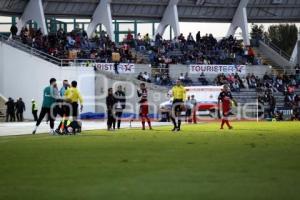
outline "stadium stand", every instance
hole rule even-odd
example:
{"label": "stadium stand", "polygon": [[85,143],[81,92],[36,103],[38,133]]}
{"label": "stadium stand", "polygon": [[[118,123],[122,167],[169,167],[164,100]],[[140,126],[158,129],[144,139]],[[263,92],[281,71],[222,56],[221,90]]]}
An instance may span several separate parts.
{"label": "stadium stand", "polygon": [[119,44],[113,43],[105,32],[101,32],[99,36],[88,38],[86,31],[79,29],[67,33],[61,29],[55,33],[51,33],[45,37],[39,28],[38,30],[31,28],[29,29],[25,27],[21,30],[20,34],[12,38],[20,42],[59,59],[72,60],[91,60],[91,62],[112,62],[112,52],[118,52],[121,56],[120,62],[138,63],[137,61],[156,66],[163,64],[252,64],[260,64],[256,58],[251,47],[247,47],[243,46],[242,41],[238,40],[231,36],[218,40],[211,35],[201,36],[199,31],[195,40],[191,34],[186,38],[182,34],[172,40],[163,40],[161,36],[157,34],[154,40],[144,37],[140,39],[134,39],[130,31],[122,43]]}

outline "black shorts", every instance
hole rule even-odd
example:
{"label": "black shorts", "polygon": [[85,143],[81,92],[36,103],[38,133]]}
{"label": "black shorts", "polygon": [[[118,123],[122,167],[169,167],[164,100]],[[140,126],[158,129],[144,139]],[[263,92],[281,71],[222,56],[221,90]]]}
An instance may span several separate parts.
{"label": "black shorts", "polygon": [[68,117],[70,116],[70,112],[72,105],[69,103],[64,103],[62,107],[63,116],[64,115]]}
{"label": "black shorts", "polygon": [[182,112],[182,108],[183,100],[180,100],[176,99],[173,101],[172,110],[176,112],[176,113],[181,112]]}
{"label": "black shorts", "polygon": [[192,109],[186,109],[186,116],[191,116],[192,112]]}
{"label": "black shorts", "polygon": [[78,103],[77,102],[73,102],[72,105],[72,116],[74,117],[78,117]]}

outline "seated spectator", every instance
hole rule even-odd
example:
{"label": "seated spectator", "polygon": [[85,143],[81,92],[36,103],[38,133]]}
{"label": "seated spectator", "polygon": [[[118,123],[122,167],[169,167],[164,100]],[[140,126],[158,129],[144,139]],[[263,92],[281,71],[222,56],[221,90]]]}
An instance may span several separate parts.
{"label": "seated spectator", "polygon": [[208,85],[208,82],[203,72],[200,74],[200,78],[199,76],[198,80],[201,84],[202,85]]}
{"label": "seated spectator", "polygon": [[186,73],[184,77],[183,83],[188,84],[192,84],[193,82],[191,78],[190,78],[188,73]]}
{"label": "seated spectator", "polygon": [[144,72],[144,74],[142,76],[144,80],[145,81],[151,83],[151,80],[149,74],[146,72]]}
{"label": "seated spectator", "polygon": [[68,35],[67,38],[68,46],[69,48],[74,47],[76,41],[70,36],[72,35]]}
{"label": "seated spectator", "polygon": [[249,87],[247,80],[244,76],[242,79],[242,83],[244,87],[244,88],[248,89]]}
{"label": "seated spectator", "polygon": [[171,79],[167,73],[163,74],[163,75],[161,79],[161,85],[165,85],[165,86],[169,85],[173,84],[172,83]]}
{"label": "seated spectator", "polygon": [[299,75],[300,73],[300,67],[298,63],[295,67],[295,71],[296,75]]}
{"label": "seated spectator", "polygon": [[234,92],[240,92],[240,86],[237,80],[232,84],[232,88]]}
{"label": "seated spectator", "polygon": [[184,74],[182,73],[181,73],[178,79],[182,81],[180,82],[184,82],[185,78]]}
{"label": "seated spectator", "polygon": [[133,40],[133,36],[130,29],[129,31],[128,29],[128,33],[126,38],[128,42],[129,41],[132,41]]}
{"label": "seated spectator", "polygon": [[141,72],[140,72],[137,78],[137,79],[141,81],[145,81],[143,77],[143,73]]}
{"label": "seated spectator", "polygon": [[293,94],[295,93],[291,93],[286,95],[284,100],[285,104],[285,107],[290,108],[292,109],[297,101],[297,95]]}
{"label": "seated spectator", "polygon": [[155,79],[155,83],[158,85],[161,85],[161,76],[158,74],[156,74],[154,78]]}
{"label": "seated spectator", "polygon": [[256,88],[257,86],[257,82],[256,77],[252,74],[249,78],[249,88]]}

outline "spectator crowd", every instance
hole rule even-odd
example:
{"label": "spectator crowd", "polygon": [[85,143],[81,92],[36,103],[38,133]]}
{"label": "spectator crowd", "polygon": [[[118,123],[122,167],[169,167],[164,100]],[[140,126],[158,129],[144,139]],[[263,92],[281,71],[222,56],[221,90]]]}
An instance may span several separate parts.
{"label": "spectator crowd", "polygon": [[[18,40],[27,45],[35,48],[56,58],[61,59],[78,60],[89,59],[94,61],[107,63],[112,61],[112,52],[119,52],[121,56],[120,62],[150,63],[154,66],[159,66],[159,64],[213,64],[259,64],[251,47],[244,46],[241,40],[238,40],[232,36],[218,41],[212,34],[201,36],[200,32],[197,33],[195,39],[191,33],[186,37],[182,34],[172,40],[165,40],[161,35],[157,34],[152,40],[148,34],[142,37],[141,34],[133,35],[130,30],[122,42],[119,44],[114,43],[104,31],[91,38],[88,38],[86,31],[81,29],[76,29],[68,33],[60,29],[55,33],[49,33],[49,35],[43,35],[41,29],[36,29],[24,27],[21,31],[19,36],[15,35],[18,31],[16,27],[12,25],[11,30],[13,38]],[[145,55],[146,59],[142,59]]]}

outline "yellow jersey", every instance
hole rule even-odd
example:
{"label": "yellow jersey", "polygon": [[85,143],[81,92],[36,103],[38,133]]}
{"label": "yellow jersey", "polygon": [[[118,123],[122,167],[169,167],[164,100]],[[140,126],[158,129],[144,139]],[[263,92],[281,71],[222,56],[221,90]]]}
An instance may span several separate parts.
{"label": "yellow jersey", "polygon": [[73,87],[70,88],[68,88],[65,93],[65,95],[66,99],[72,102],[72,103],[76,102],[74,103],[78,103],[78,100],[82,106],[83,100],[83,99],[78,89]]}
{"label": "yellow jersey", "polygon": [[172,90],[173,100],[178,99],[176,100],[181,100],[185,101],[186,97],[186,89],[182,86],[177,86],[177,85],[173,87]]}

